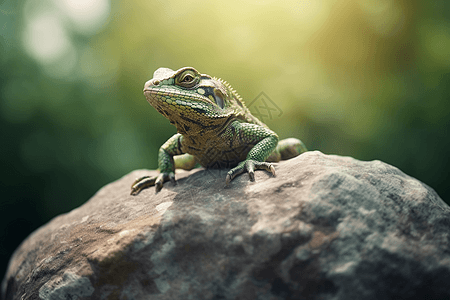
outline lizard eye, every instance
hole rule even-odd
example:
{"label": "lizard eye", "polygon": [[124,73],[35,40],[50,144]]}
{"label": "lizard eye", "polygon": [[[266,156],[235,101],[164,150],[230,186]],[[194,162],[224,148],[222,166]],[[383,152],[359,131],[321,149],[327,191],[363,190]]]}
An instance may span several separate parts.
{"label": "lizard eye", "polygon": [[218,89],[215,89],[214,92],[214,98],[216,103],[219,107],[223,109],[224,107],[224,96],[222,92]]}
{"label": "lizard eye", "polygon": [[182,82],[188,82],[186,83],[193,81],[194,79],[194,77],[192,75],[188,74],[182,79]]}
{"label": "lizard eye", "polygon": [[182,87],[189,88],[191,88],[197,84],[199,80],[199,76],[193,70],[187,69],[189,70],[186,70],[178,76],[176,78],[176,84]]}

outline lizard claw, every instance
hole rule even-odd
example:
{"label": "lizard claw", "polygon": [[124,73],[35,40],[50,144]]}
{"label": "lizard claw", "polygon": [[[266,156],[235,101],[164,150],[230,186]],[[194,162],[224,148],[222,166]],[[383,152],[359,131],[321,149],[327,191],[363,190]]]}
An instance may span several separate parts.
{"label": "lizard claw", "polygon": [[230,181],[231,181],[231,177],[230,174],[227,174],[225,184],[227,187]]}
{"label": "lizard claw", "polygon": [[274,177],[276,176],[275,169],[273,165],[272,164],[268,164],[270,165],[268,170],[267,171],[271,172]]}

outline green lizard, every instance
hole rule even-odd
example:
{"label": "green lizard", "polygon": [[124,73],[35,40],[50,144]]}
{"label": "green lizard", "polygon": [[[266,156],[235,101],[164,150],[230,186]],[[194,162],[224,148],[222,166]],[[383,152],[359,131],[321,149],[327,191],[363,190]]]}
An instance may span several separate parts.
{"label": "green lizard", "polygon": [[192,169],[197,163],[206,168],[232,168],[226,175],[226,185],[238,175],[247,171],[251,181],[254,181],[254,170],[265,170],[275,175],[275,170],[271,162],[276,162],[294,157],[308,150],[300,140],[292,138],[278,141],[278,136],[263,123],[251,114],[236,91],[225,81],[200,73],[192,67],[185,67],[176,71],[166,68],[160,68],[155,71],[153,78],[144,84],[144,94],[148,102],[161,114],[169,120],[171,124],[175,125],[178,133],[174,135],[160,147],[158,159],[160,174],[154,177],[145,176],[138,179],[131,185],[131,194],[135,195],[145,188],[156,185],[156,192],[161,190],[164,182],[171,181],[175,183],[175,168]]}

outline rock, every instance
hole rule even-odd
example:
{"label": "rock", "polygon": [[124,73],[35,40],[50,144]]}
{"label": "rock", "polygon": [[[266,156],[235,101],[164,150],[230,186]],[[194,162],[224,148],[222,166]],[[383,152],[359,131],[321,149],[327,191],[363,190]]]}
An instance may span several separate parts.
{"label": "rock", "polygon": [[450,209],[431,188],[391,166],[379,161],[363,162],[351,158],[308,152],[293,159],[276,164],[277,177],[273,178],[266,172],[256,171],[256,182],[250,182],[245,174],[232,181],[229,187],[224,188],[226,170],[197,170],[177,173],[178,185],[167,184],[157,195],[152,187],[136,196],[129,195],[130,185],[136,177],[157,172],[143,170],[135,171],[101,189],[85,204],[69,213],[57,217],[30,235],[14,253],[2,285],[3,299],[290,299],[450,299]]}

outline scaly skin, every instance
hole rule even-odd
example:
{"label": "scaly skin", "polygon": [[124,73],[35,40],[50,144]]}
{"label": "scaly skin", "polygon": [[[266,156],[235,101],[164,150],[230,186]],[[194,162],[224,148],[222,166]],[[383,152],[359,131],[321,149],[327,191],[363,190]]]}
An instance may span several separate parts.
{"label": "scaly skin", "polygon": [[144,94],[148,102],[160,113],[176,126],[178,132],[163,144],[160,149],[158,159],[160,174],[155,177],[144,176],[138,179],[132,184],[131,191],[132,195],[138,194],[142,189],[155,185],[157,193],[163,187],[163,183],[170,180],[175,183],[175,168],[192,169],[197,163],[206,168],[232,168],[226,175],[226,185],[238,175],[244,172],[249,172],[250,180],[254,181],[254,171],[259,169],[267,171],[275,175],[275,170],[271,162],[292,158],[308,150],[300,140],[292,138],[278,141],[278,136],[263,123],[251,114],[244,104],[240,96],[223,80],[202,74],[189,66],[176,71],[166,68],[160,68],[154,72],[154,78],[146,82],[144,86]]}

